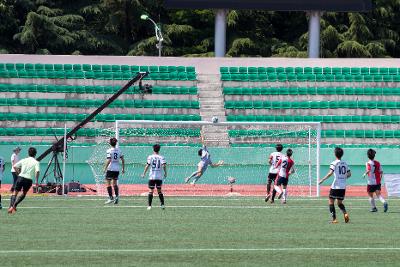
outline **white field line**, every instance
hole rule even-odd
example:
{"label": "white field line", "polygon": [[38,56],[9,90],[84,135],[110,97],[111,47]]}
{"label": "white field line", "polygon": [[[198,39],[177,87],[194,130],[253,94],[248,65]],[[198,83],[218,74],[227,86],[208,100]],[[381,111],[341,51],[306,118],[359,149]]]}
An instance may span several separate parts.
{"label": "white field line", "polygon": [[203,248],[186,249],[184,248],[162,249],[84,249],[80,250],[76,249],[43,250],[0,250],[0,254],[25,254],[57,253],[152,253],[156,252],[160,253],[165,252],[219,252],[257,252],[280,251],[301,251],[368,251],[396,251],[400,250],[400,247],[342,247],[344,248],[336,247],[323,247],[305,248],[300,247],[298,248]]}
{"label": "white field line", "polygon": [[[176,205],[166,206],[167,209],[194,209],[198,208],[199,209],[305,209],[309,210],[322,209],[328,209],[328,205],[324,206],[312,206],[308,207],[304,206],[292,206],[276,204],[273,206],[230,206],[208,205]],[[31,206],[19,207],[18,210],[21,209],[93,209],[114,208],[138,208],[143,209],[148,206],[142,205],[128,205],[120,206],[111,205],[109,206],[75,206],[71,207],[59,206]],[[369,209],[371,206],[359,206],[355,207],[350,207],[349,210],[362,210]],[[158,208],[155,205],[154,208]]]}
{"label": "white field line", "polygon": [[[170,199],[174,201],[250,201],[259,200],[264,198],[263,196],[257,197],[240,197],[238,198],[226,197],[220,196],[222,197],[189,197],[185,198],[173,196],[166,196]],[[106,199],[108,197],[89,198],[81,196],[63,197],[33,197],[27,196],[27,199],[33,200],[64,201],[97,201]],[[308,198],[290,198],[290,201],[325,201],[329,198],[325,197],[317,198]],[[368,198],[357,197],[356,198],[349,197],[345,199],[346,202],[361,201],[368,201]],[[119,198],[127,200],[148,198],[147,197],[137,196],[131,196],[125,197],[123,196]],[[392,201],[400,201],[400,198],[386,198]],[[3,201],[9,201],[7,198],[3,197]]]}

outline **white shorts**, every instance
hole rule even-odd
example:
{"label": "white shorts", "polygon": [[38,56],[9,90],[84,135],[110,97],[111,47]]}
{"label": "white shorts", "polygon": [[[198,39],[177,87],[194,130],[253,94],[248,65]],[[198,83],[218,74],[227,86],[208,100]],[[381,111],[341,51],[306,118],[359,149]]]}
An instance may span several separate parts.
{"label": "white shorts", "polygon": [[205,162],[206,161],[201,161],[198,163],[198,167],[202,170],[201,171],[203,174],[207,169],[210,164],[213,164],[209,161]]}

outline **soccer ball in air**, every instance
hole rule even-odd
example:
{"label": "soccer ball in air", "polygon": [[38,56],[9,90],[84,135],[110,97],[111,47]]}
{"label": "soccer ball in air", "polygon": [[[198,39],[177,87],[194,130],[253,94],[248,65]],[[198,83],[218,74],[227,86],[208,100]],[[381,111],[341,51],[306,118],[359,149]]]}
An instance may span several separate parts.
{"label": "soccer ball in air", "polygon": [[213,123],[217,123],[218,121],[218,117],[214,116],[213,118],[212,116],[212,121]]}

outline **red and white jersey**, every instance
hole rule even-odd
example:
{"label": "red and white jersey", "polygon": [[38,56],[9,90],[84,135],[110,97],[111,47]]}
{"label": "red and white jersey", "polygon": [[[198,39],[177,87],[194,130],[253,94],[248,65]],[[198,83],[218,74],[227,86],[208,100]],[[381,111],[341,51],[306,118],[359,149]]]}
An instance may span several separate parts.
{"label": "red and white jersey", "polygon": [[381,184],[382,172],[383,174],[382,168],[380,162],[373,160],[369,160],[366,164],[366,170],[368,173],[368,185],[374,185]]}
{"label": "red and white jersey", "polygon": [[278,176],[280,177],[287,178],[288,180],[290,173],[294,167],[294,161],[290,158],[286,156],[283,155],[280,160],[279,160],[275,166],[275,168],[279,168]]}
{"label": "red and white jersey", "polygon": [[277,174],[279,170],[279,168],[276,168],[275,165],[277,165],[277,164],[282,157],[284,155],[280,152],[274,152],[270,154],[269,158],[269,162],[271,162],[271,167],[270,165],[269,173]]}
{"label": "red and white jersey", "polygon": [[334,160],[330,165],[330,169],[333,173],[334,175],[334,179],[331,185],[331,189],[346,189],[346,181],[348,177],[347,176],[350,171],[350,169],[346,162],[345,162],[341,160]]}

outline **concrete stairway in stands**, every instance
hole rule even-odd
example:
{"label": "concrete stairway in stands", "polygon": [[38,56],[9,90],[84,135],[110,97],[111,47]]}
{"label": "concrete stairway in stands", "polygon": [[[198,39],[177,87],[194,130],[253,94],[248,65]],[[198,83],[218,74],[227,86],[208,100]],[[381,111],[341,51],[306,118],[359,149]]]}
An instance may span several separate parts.
{"label": "concrete stairway in stands", "polygon": [[[226,122],[226,117],[224,105],[224,100],[222,92],[222,83],[220,79],[219,75],[214,75],[198,74],[198,85],[197,83],[199,97],[200,107],[200,114],[203,121],[211,121],[214,116],[218,117],[219,122]],[[229,140],[228,136],[227,127],[205,126],[203,128],[203,132],[205,144],[209,146],[213,146],[224,147],[229,146]]]}

